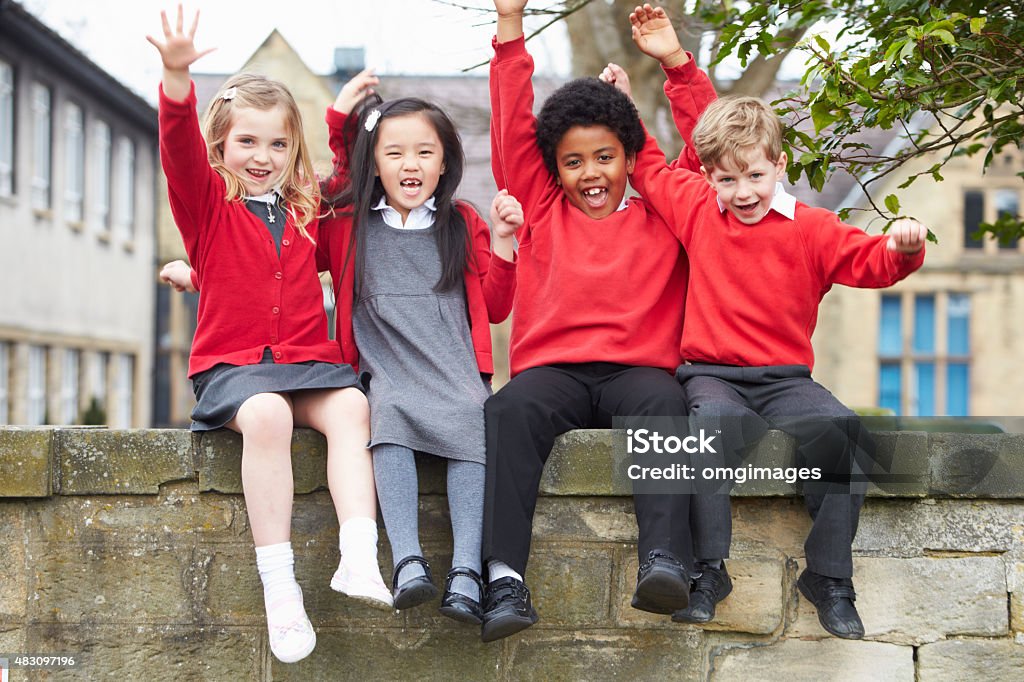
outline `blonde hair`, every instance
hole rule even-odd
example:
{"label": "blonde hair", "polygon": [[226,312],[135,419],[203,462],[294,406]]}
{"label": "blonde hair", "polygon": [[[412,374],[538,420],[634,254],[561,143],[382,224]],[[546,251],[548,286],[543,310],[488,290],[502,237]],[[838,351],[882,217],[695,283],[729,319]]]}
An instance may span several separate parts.
{"label": "blonde hair", "polygon": [[715,101],[702,113],[693,131],[694,150],[703,166],[709,171],[723,161],[739,165],[741,170],[746,170],[746,164],[743,159],[743,151],[759,147],[772,162],[778,161],[782,152],[782,126],[778,116],[768,105],[758,98],[746,96],[723,97]]}
{"label": "blonde hair", "polygon": [[[207,144],[209,164],[224,178],[226,188],[225,199],[229,201],[241,201],[246,193],[241,179],[224,165],[224,143],[232,124],[234,110],[247,107],[263,110],[281,107],[285,120],[285,127],[289,136],[287,161],[279,189],[290,211],[296,229],[306,238],[312,240],[305,227],[318,216],[320,194],[305,141],[300,113],[293,97],[283,84],[260,75],[242,73],[231,77],[222,86],[208,108],[204,122],[204,135]],[[225,100],[226,93],[231,96]]]}

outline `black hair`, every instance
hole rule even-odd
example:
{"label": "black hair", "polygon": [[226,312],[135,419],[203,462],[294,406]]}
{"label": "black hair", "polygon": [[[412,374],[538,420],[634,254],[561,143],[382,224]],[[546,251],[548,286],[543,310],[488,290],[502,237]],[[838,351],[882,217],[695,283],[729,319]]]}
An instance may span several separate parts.
{"label": "black hair", "polygon": [[552,174],[557,177],[556,147],[568,130],[576,126],[604,126],[610,129],[620,140],[627,155],[636,154],[644,146],[645,134],[637,109],[628,97],[612,85],[595,78],[581,78],[570,81],[554,91],[545,101],[537,118],[537,140],[545,165]]}
{"label": "black hair", "polygon": [[[467,226],[454,197],[462,178],[465,160],[461,139],[453,122],[437,105],[418,98],[401,98],[383,102],[375,95],[364,100],[357,112],[348,117],[343,133],[348,162],[346,183],[340,193],[326,199],[336,208],[341,208],[342,215],[352,215],[353,225],[349,254],[343,267],[347,268],[349,258],[355,253],[355,275],[357,291],[363,278],[365,263],[365,237],[371,211],[384,194],[384,188],[377,174],[374,153],[382,121],[390,118],[421,113],[431,122],[442,145],[444,169],[433,195],[435,202],[435,238],[441,262],[441,277],[434,287],[435,292],[451,291],[462,284],[470,253]],[[367,131],[367,122],[371,117],[375,120]]]}

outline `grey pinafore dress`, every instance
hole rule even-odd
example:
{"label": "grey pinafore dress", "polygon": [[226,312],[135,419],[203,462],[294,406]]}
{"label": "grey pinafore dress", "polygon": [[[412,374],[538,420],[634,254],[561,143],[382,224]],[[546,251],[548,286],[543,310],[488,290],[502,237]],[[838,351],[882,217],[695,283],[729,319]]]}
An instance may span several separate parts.
{"label": "grey pinafore dress", "polygon": [[434,233],[437,225],[422,229],[398,229],[386,225],[379,211],[371,211],[365,241],[365,271],[357,289],[357,298],[353,313],[353,327],[360,358],[360,369],[369,375],[367,395],[370,404],[371,446],[384,443],[396,444],[445,458],[485,463],[484,403],[492,391],[478,369],[472,342],[463,285],[439,294],[433,290],[442,270]]}

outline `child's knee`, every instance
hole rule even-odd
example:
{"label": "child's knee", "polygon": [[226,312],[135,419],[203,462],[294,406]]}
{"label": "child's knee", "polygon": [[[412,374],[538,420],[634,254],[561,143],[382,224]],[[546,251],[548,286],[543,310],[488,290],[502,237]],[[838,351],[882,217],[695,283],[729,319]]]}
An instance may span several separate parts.
{"label": "child's knee", "polygon": [[293,427],[293,415],[290,402],[283,395],[272,393],[262,393],[248,398],[239,409],[235,419],[236,424],[245,438],[273,439],[290,438]]}

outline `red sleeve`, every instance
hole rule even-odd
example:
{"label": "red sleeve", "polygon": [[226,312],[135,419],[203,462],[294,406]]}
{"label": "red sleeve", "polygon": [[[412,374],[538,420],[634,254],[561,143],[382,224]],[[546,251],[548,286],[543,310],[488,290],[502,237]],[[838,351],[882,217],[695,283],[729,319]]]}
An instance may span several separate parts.
{"label": "red sleeve", "polygon": [[196,269],[194,268],[190,268],[190,280],[192,285],[196,292],[200,292],[200,285]]}
{"label": "red sleeve", "polygon": [[903,279],[923,265],[924,249],[914,254],[907,254],[887,249],[889,237],[885,235],[868,235],[860,228],[842,223],[834,213],[821,208],[798,207],[797,219],[801,224],[805,242],[810,246],[812,258],[825,285],[837,284],[863,288],[882,288],[890,286]]}
{"label": "red sleeve", "polygon": [[329,197],[335,195],[343,189],[348,181],[348,147],[345,140],[344,131],[348,115],[337,111],[332,105],[327,108],[325,119],[328,126],[329,136],[329,146],[332,152],[332,167],[334,171],[328,181],[324,194]]}
{"label": "red sleeve", "polygon": [[159,93],[159,145],[161,162],[167,181],[169,202],[175,222],[182,237],[189,261],[195,269],[201,270],[203,265],[200,243],[207,228],[211,225],[215,207],[223,200],[225,189],[223,180],[209,164],[206,143],[201,134],[196,107],[197,103],[194,82],[185,101],[175,101],[167,97],[161,85]]}
{"label": "red sleeve", "polygon": [[692,135],[698,119],[709,104],[717,99],[717,95],[711,82],[706,73],[697,67],[691,53],[689,62],[682,65],[664,70],[667,77],[664,87],[665,94],[668,98],[674,122],[685,143],[678,159],[672,163],[672,168],[683,167],[699,173],[701,165],[694,150]]}
{"label": "red sleeve", "polygon": [[526,50],[524,36],[504,43],[492,41],[495,53],[490,65],[490,84],[492,168],[495,182],[499,189],[506,189],[522,203],[527,218],[545,195],[560,191],[545,165],[536,141],[536,120],[533,114],[534,94],[531,80],[534,68],[533,59]]}
{"label": "red sleeve", "polygon": [[510,313],[516,285],[516,264],[507,261],[491,251],[491,231],[488,225],[470,205],[460,203],[458,207],[466,222],[468,232],[471,238],[472,255],[475,271],[471,274],[479,279],[488,313],[489,322],[496,324],[506,319]]}

